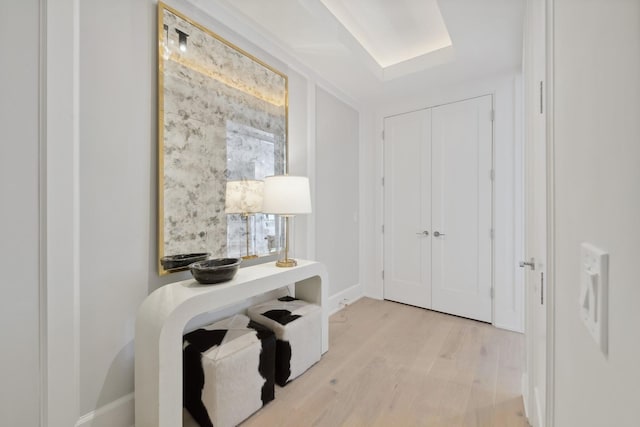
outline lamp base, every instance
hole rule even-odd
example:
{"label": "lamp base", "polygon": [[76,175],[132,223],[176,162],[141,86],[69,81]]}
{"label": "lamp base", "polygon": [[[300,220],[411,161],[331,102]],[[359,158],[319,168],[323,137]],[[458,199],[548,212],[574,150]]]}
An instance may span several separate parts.
{"label": "lamp base", "polygon": [[294,259],[285,258],[277,261],[276,264],[277,267],[293,267],[297,265],[297,261]]}
{"label": "lamp base", "polygon": [[242,256],[242,259],[253,259],[258,258],[258,256],[254,254],[252,255],[248,255]]}

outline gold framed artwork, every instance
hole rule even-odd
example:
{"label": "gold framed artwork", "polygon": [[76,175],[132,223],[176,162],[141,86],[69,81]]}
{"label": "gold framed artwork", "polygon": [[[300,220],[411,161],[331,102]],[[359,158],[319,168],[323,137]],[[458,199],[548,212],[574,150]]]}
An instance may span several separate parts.
{"label": "gold framed artwork", "polygon": [[[213,257],[241,256],[247,231],[242,215],[225,213],[225,193],[227,181],[245,180],[262,180],[266,176],[284,174],[287,170],[288,85],[286,75],[239,48],[207,28],[165,4],[158,3],[158,236],[159,274],[165,274],[175,269],[165,269],[160,261],[164,257],[208,252]],[[255,251],[260,257],[275,252],[280,233],[278,222],[272,215],[256,214],[254,220]]]}

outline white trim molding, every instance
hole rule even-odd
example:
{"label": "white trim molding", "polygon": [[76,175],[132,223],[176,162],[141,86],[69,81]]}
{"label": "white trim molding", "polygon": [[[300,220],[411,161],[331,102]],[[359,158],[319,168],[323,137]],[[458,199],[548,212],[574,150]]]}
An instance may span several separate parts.
{"label": "white trim molding", "polygon": [[[306,90],[307,108],[307,161],[306,165],[307,169],[307,176],[309,177],[311,185],[311,198],[312,206],[316,206],[317,183],[316,174],[316,85],[312,80],[307,80]],[[309,259],[316,259],[316,215],[313,211],[312,214],[307,216],[307,228],[306,257]]]}
{"label": "white trim molding", "polygon": [[79,413],[79,243],[79,25],[79,0],[46,0],[46,9],[44,21],[46,40],[43,112],[45,156],[41,168],[46,180],[44,203],[43,260],[45,299],[41,313],[44,319],[45,336],[43,384],[45,384],[43,425],[52,426],[70,426],[76,423]]}
{"label": "white trim molding", "polygon": [[47,239],[46,227],[47,223],[46,208],[47,204],[46,149],[46,90],[47,72],[46,68],[47,48],[47,0],[40,0],[39,5],[40,36],[39,47],[39,107],[38,112],[39,116],[38,123],[39,128],[38,143],[38,180],[39,240],[38,256],[39,280],[39,367],[40,375],[39,408],[40,412],[39,423],[42,427],[46,426],[47,412],[47,394],[48,388],[47,367],[48,363],[47,352],[47,290],[46,286],[47,275],[46,271]]}
{"label": "white trim molding", "polygon": [[120,398],[82,416],[75,425],[75,427],[89,427],[95,425],[131,427],[135,426],[134,417],[134,393],[130,393]]}
{"label": "white trim molding", "polygon": [[546,414],[545,427],[555,427],[555,315],[556,253],[555,238],[556,234],[555,227],[555,150],[554,113],[555,109],[554,94],[554,0],[546,0],[545,33],[546,68],[545,72],[546,84],[546,137],[547,145],[546,149],[547,175],[546,179],[547,185],[547,288],[546,353],[546,400],[545,404]]}

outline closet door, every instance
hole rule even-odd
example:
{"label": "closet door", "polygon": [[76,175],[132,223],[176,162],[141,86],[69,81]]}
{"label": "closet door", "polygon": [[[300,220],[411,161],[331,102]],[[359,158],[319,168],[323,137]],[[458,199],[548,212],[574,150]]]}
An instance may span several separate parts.
{"label": "closet door", "polygon": [[490,173],[492,168],[492,97],[490,95],[433,108],[432,113],[432,286],[432,309],[487,322],[492,322],[492,243],[491,238],[492,216],[492,185]]}
{"label": "closet door", "polygon": [[386,118],[384,122],[384,158],[385,168],[384,203],[384,298],[425,308],[431,308],[431,238],[430,234],[431,160],[430,135],[431,110],[422,110]]}

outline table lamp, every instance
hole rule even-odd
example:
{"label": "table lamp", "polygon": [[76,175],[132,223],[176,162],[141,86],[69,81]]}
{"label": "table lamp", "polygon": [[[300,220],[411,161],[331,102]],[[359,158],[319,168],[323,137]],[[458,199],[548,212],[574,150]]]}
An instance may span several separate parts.
{"label": "table lamp", "polygon": [[262,211],[263,193],[264,182],[255,180],[239,180],[235,181],[228,181],[226,185],[225,210],[226,214],[240,214],[245,219],[246,231],[246,255],[241,258],[245,259],[256,258],[257,254],[250,254],[249,246],[251,231],[250,233],[249,217]]}
{"label": "table lamp", "polygon": [[276,262],[276,266],[281,267],[292,267],[297,265],[296,259],[289,259],[289,238],[290,232],[289,227],[290,219],[296,215],[311,213],[311,205],[309,181],[307,177],[284,175],[266,177],[264,181],[264,186],[263,205],[262,209],[263,213],[276,214],[285,218],[285,242],[284,259],[280,259]]}

